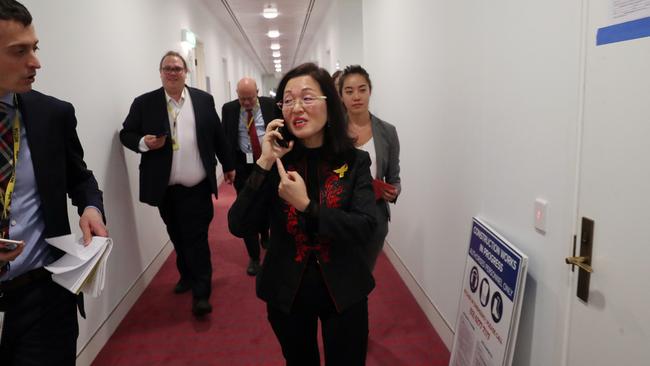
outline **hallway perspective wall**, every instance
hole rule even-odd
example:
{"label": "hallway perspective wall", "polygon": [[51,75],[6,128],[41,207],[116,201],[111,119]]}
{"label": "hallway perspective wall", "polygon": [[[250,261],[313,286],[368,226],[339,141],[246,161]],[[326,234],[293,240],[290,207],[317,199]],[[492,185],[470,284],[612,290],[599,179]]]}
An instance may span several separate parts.
{"label": "hallway perspective wall", "polygon": [[[94,172],[103,191],[109,230],[115,244],[108,265],[106,289],[99,299],[86,298],[87,320],[80,319],[80,335],[77,348],[81,353],[91,340],[100,347],[114,329],[107,325],[109,316],[120,306],[126,295],[159,254],[163,252],[168,238],[156,208],[146,206],[138,201],[138,156],[130,151],[124,151],[116,134],[128,111],[134,97],[161,86],[158,70],[160,56],[169,49],[181,50],[181,29],[191,29],[205,45],[206,75],[210,77],[217,110],[226,99],[222,66],[222,56],[229,60],[228,78],[235,81],[244,74],[260,78],[257,66],[251,63],[235,40],[231,39],[202,2],[189,0],[169,1],[150,0],[82,1],[63,0],[55,1],[24,0],[24,3],[32,13],[40,47],[39,56],[43,67],[38,74],[35,89],[71,102],[76,108],[79,135],[86,152],[85,160]],[[73,229],[79,235],[77,213],[70,208]],[[78,364],[87,364],[94,356],[91,350]],[[145,284],[139,283],[135,291],[143,291]],[[113,318],[113,327],[120,321]],[[101,339],[92,339],[97,333]],[[178,309],[189,313],[190,309]]]}
{"label": "hallway perspective wall", "polygon": [[[401,142],[402,194],[394,208],[388,242],[449,327],[437,330],[449,339],[455,325],[472,215],[482,217],[531,258],[514,365],[561,365],[563,360],[566,313],[568,306],[569,271],[562,259],[570,253],[574,222],[575,188],[580,79],[581,3],[560,1],[496,1],[491,2],[428,0],[363,0],[363,60],[373,80],[371,111],[396,126]],[[533,227],[533,202],[538,197],[549,201],[546,234],[538,233]]]}
{"label": "hallway perspective wall", "polygon": [[316,62],[331,73],[336,71],[337,61],[341,69],[350,64],[363,64],[363,17],[361,0],[332,0],[326,15],[321,19],[314,19],[310,31],[314,36],[313,41],[304,47],[305,51],[300,53],[296,65],[305,62]]}

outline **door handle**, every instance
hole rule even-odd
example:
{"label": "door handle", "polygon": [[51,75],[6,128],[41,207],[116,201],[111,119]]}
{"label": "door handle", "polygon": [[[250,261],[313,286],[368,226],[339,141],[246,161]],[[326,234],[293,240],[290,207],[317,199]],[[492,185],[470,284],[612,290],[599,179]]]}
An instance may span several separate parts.
{"label": "door handle", "polygon": [[573,256],[571,257],[566,257],[565,260],[566,263],[578,266],[581,269],[589,273],[593,273],[593,269],[591,265],[587,264],[590,260],[591,259],[587,257],[577,256],[579,257]]}
{"label": "door handle", "polygon": [[578,280],[576,296],[586,303],[588,302],[590,281],[590,277],[593,270],[591,264],[593,243],[594,221],[583,216],[581,225],[580,252],[579,256],[575,256],[575,236],[574,239],[574,251],[573,256],[565,258],[565,262],[574,266],[578,266],[580,270],[578,274]]}

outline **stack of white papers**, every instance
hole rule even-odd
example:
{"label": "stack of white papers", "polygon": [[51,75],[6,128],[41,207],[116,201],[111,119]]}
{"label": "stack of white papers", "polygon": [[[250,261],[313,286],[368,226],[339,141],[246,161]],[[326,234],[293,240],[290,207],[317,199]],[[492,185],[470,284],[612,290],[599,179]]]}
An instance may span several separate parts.
{"label": "stack of white papers", "polygon": [[106,266],[107,259],[112,249],[113,244],[111,238],[95,236],[86,247],[83,243],[83,237],[77,240],[73,234],[45,239],[49,244],[57,248],[62,250],[66,253],[60,259],[45,267],[49,271],[53,273],[52,280],[73,293],[77,294],[82,292],[93,297],[98,297],[101,293],[104,287]]}

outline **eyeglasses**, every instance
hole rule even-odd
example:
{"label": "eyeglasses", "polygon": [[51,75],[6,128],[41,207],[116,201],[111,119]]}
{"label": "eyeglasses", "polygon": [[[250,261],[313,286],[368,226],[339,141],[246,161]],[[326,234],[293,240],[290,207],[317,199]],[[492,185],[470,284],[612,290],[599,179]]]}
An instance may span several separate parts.
{"label": "eyeglasses", "polygon": [[319,100],[324,100],[328,98],[325,96],[310,96],[308,95],[295,99],[287,97],[282,101],[278,102],[277,104],[280,109],[292,109],[299,100],[303,106],[308,107],[312,106]]}
{"label": "eyeglasses", "polygon": [[174,67],[169,67],[167,66],[162,68],[162,71],[168,74],[176,73],[174,74],[176,74],[181,72],[185,70],[183,67],[178,66]]}

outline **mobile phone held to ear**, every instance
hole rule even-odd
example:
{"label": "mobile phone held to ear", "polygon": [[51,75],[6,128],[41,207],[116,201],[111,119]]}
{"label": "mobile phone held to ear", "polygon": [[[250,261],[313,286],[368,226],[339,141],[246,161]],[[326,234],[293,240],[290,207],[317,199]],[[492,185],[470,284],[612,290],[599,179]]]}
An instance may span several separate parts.
{"label": "mobile phone held to ear", "polygon": [[289,132],[288,128],[286,126],[282,126],[277,129],[277,131],[282,135],[282,139],[276,139],[276,143],[280,146],[284,148],[288,148],[289,146],[289,142],[293,140],[294,140],[295,136]]}

